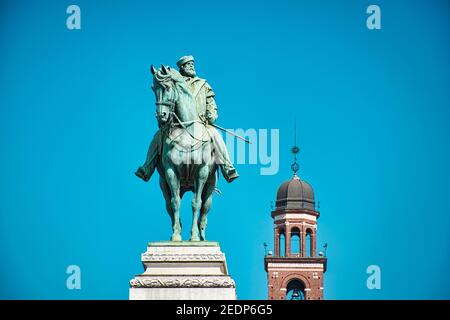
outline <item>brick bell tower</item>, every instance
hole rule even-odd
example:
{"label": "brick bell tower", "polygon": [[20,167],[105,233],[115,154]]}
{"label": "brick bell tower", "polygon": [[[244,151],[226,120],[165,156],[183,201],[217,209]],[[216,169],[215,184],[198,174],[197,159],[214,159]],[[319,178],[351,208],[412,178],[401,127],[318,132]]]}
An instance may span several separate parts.
{"label": "brick bell tower", "polygon": [[299,167],[297,163],[297,155],[299,148],[295,146],[291,149],[295,156],[295,160],[291,167],[294,173],[292,178],[282,183],[277,192],[276,207],[270,214],[274,220],[274,252],[266,255],[264,261],[268,279],[268,300],[323,300],[323,279],[327,263],[327,259],[322,252],[317,252],[316,240],[317,230],[317,220],[320,214],[316,209],[313,188],[305,181],[300,179],[297,174]]}

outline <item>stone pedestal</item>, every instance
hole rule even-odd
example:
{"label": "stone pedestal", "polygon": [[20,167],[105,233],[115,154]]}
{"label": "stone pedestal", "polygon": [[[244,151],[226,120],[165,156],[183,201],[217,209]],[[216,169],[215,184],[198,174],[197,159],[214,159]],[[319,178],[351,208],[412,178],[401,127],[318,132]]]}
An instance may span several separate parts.
{"label": "stone pedestal", "polygon": [[147,251],[142,254],[141,259],[145,271],[130,281],[129,300],[236,300],[235,282],[228,274],[225,256],[221,251],[218,243],[208,241],[194,242],[184,241],[182,242],[159,242],[149,243]]}

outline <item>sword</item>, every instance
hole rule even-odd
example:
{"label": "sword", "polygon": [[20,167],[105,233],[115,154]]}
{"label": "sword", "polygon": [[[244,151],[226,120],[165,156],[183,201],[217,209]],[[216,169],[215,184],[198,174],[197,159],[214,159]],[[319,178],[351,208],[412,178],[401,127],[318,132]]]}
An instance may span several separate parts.
{"label": "sword", "polygon": [[243,137],[240,136],[222,127],[215,124],[208,124],[210,125],[225,132],[230,134],[250,144],[252,144],[251,142]]}

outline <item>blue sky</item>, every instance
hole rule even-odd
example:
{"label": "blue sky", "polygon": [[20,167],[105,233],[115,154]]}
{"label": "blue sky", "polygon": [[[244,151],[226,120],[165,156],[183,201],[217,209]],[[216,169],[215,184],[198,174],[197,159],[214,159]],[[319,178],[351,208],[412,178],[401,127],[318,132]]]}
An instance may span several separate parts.
{"label": "blue sky", "polygon": [[[132,174],[144,159],[149,141],[156,129],[149,65],[173,65],[181,55],[194,54],[198,75],[208,80],[216,93],[220,125],[230,128],[280,129],[280,170],[277,175],[261,176],[259,165],[236,165],[241,177],[230,185],[220,180],[221,196],[215,196],[206,235],[221,244],[240,299],[267,299],[266,275],[263,266],[264,242],[273,243],[270,205],[280,184],[292,176],[290,169],[294,118],[298,129],[300,176],[312,185],[321,204],[317,245],[328,242],[328,270],[325,276],[325,299],[450,299],[449,260],[449,227],[448,182],[450,177],[449,80],[449,6],[447,1],[376,1],[382,11],[382,29],[374,32],[365,28],[367,1],[292,1],[75,1],[81,8],[82,30],[66,29],[66,1],[11,1],[0,4],[0,285],[0,298],[37,299],[128,299],[128,281],[143,270],[139,259],[148,242],[169,239],[170,224],[156,178],[145,184]],[[82,290],[67,290],[65,269],[72,264],[81,266]],[[366,289],[366,267],[373,264],[381,266],[381,290]],[[183,225],[190,225],[190,195],[184,201]]]}

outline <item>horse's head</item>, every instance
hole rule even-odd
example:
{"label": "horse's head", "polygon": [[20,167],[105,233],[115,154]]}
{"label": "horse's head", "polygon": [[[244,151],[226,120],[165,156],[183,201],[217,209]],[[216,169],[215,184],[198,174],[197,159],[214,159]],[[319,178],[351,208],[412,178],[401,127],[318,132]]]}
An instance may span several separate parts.
{"label": "horse's head", "polygon": [[169,67],[162,66],[157,70],[152,64],[151,71],[153,75],[153,81],[152,90],[154,91],[156,99],[156,116],[159,124],[163,125],[169,122],[176,111],[176,107],[180,104],[180,99],[186,95],[192,98],[192,95],[184,79],[179,72]]}
{"label": "horse's head", "polygon": [[153,81],[152,90],[154,91],[156,99],[156,116],[159,124],[163,125],[170,120],[180,99],[180,93],[186,93],[190,94],[189,90],[183,78],[178,71],[162,65],[158,71],[152,64],[151,71],[153,75]]}

